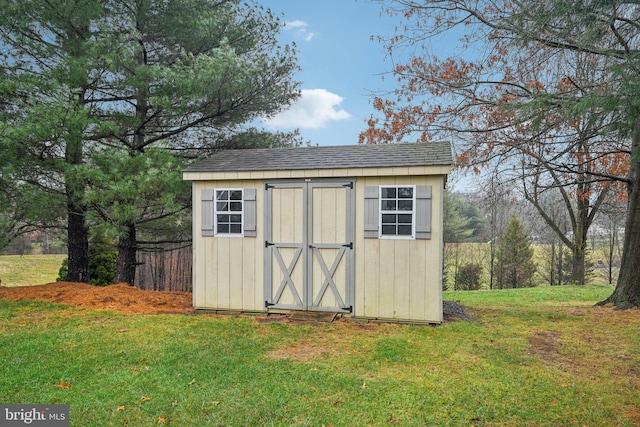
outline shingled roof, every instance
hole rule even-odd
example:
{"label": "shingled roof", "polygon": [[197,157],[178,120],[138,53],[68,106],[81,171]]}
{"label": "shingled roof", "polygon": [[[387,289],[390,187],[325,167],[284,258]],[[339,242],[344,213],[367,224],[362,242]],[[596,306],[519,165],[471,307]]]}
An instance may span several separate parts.
{"label": "shingled roof", "polygon": [[451,146],[446,142],[432,142],[428,143],[418,143],[367,145],[326,146],[266,149],[243,149],[222,151],[187,168],[184,172],[215,172],[325,169],[425,166],[451,165],[452,161]]}

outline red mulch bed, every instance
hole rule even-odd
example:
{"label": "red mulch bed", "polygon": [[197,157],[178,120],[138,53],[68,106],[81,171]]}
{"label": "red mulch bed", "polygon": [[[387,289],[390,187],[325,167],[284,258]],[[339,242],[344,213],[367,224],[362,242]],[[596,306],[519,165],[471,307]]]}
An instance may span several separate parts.
{"label": "red mulch bed", "polygon": [[55,303],[69,304],[74,306],[95,309],[115,310],[128,313],[143,313],[152,314],[169,313],[190,314],[194,313],[192,302],[192,294],[187,292],[166,292],[141,290],[126,284],[116,284],[104,287],[100,287],[82,283],[56,282],[43,285],[22,287],[0,287],[0,298],[13,301],[30,300],[42,300]]}

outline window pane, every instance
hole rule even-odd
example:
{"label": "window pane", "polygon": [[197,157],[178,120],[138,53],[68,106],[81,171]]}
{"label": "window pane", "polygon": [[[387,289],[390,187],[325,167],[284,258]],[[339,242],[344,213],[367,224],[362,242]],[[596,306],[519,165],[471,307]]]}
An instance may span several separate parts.
{"label": "window pane", "polygon": [[413,196],[413,188],[411,187],[399,187],[398,190],[398,198],[412,198]]}
{"label": "window pane", "polygon": [[395,235],[396,233],[396,229],[395,225],[383,225],[382,228],[382,234],[385,235]]}
{"label": "window pane", "polygon": [[216,221],[216,234],[224,235],[225,234],[242,234],[243,208],[243,190],[238,190],[221,189],[216,191],[215,217]]}
{"label": "window pane", "polygon": [[382,217],[382,223],[385,224],[395,224],[396,222],[396,217],[398,217],[394,214],[383,214]]}
{"label": "window pane", "polygon": [[412,222],[412,215],[410,214],[401,214],[397,216],[398,218],[398,223],[403,224],[411,224]]}
{"label": "window pane", "polygon": [[384,210],[396,210],[396,200],[385,200],[383,199],[381,203],[381,209]]}
{"label": "window pane", "polygon": [[398,228],[398,235],[411,235],[411,225],[399,225]]}
{"label": "window pane", "polygon": [[396,198],[396,188],[384,188],[384,186],[381,190],[382,198]]}
{"label": "window pane", "polygon": [[381,235],[392,236],[412,236],[413,226],[413,212],[415,208],[414,201],[414,192],[413,187],[401,186],[396,187],[381,187],[380,215],[381,223]]}
{"label": "window pane", "polygon": [[408,211],[412,210],[413,206],[413,200],[399,200],[398,203],[398,210],[403,210],[405,211],[410,210]]}

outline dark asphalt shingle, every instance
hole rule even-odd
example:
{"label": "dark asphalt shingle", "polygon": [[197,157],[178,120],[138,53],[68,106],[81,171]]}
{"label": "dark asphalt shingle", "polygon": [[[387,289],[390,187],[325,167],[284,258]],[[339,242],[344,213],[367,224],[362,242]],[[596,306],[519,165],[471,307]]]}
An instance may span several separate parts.
{"label": "dark asphalt shingle", "polygon": [[215,154],[210,157],[187,168],[184,172],[215,172],[248,171],[293,170],[314,169],[331,169],[389,167],[427,166],[451,165],[452,161],[451,146],[446,142],[422,143],[331,146],[264,149],[226,150]]}

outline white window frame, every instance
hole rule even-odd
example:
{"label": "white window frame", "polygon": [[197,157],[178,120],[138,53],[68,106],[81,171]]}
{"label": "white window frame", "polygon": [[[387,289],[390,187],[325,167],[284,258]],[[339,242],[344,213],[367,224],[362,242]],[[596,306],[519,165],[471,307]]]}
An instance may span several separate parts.
{"label": "white window frame", "polygon": [[[379,216],[378,221],[379,239],[415,240],[416,236],[416,185],[404,185],[400,184],[398,185],[383,185],[379,186]],[[400,188],[412,188],[412,210],[383,210],[383,188],[395,188],[396,190]],[[383,224],[382,219],[384,214],[392,214],[396,215],[401,214],[411,214],[411,235],[383,234]],[[400,200],[397,196],[396,194],[396,200]]]}
{"label": "white window frame", "polygon": [[[245,219],[245,212],[244,189],[240,188],[215,188],[213,197],[214,219],[214,236],[219,237],[244,237],[245,225],[244,223]],[[241,233],[233,233],[229,232],[227,233],[218,231],[218,214],[223,215],[240,215],[241,217],[240,221],[241,229]],[[218,194],[225,191],[229,193],[229,199],[225,200],[231,203],[230,192],[240,191],[240,200],[233,200],[233,203],[241,203],[241,211],[233,211],[229,210],[221,211],[218,210]]]}

